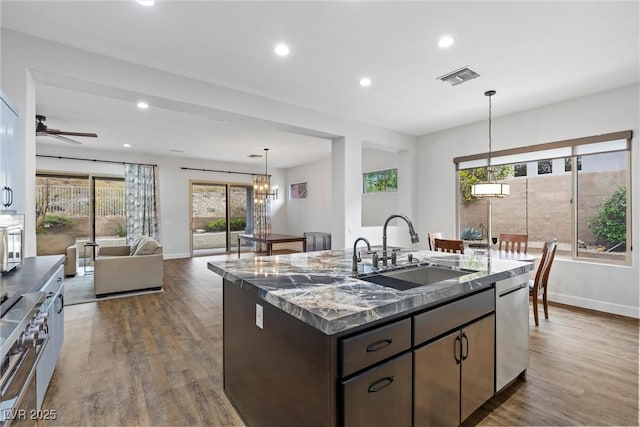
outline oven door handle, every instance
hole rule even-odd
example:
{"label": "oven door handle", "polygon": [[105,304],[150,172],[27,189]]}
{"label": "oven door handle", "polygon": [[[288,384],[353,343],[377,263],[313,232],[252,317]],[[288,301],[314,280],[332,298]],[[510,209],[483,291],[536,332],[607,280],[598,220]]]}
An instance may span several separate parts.
{"label": "oven door handle", "polygon": [[58,294],[58,298],[60,298],[61,302],[60,308],[59,309],[56,314],[59,314],[63,311],[64,307],[64,294],[60,293]]}
{"label": "oven door handle", "polygon": [[[36,369],[45,350],[48,344],[50,337],[48,334],[40,345],[34,360],[33,366],[30,369],[30,371],[25,380],[21,385],[16,397],[13,408],[17,408],[21,404],[23,399],[32,380],[35,380]],[[27,352],[23,352],[20,361],[16,363],[16,366],[8,379],[1,385],[1,390],[3,397],[6,395],[7,390],[19,372],[27,357]]]}

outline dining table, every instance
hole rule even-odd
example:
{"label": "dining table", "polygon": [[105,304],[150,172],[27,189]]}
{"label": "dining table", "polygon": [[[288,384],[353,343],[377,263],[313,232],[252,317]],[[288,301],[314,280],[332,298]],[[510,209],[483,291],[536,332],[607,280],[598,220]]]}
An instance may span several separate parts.
{"label": "dining table", "polygon": [[302,242],[302,252],[306,252],[306,237],[293,235],[270,233],[265,234],[240,234],[237,236],[238,240],[238,258],[240,258],[241,244],[241,240],[267,244],[267,256],[271,256],[272,252],[273,244],[295,242]]}

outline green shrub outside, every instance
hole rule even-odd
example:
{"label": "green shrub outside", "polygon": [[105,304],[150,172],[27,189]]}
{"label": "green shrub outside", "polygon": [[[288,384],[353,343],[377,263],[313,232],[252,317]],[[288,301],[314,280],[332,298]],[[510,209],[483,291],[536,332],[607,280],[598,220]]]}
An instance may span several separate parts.
{"label": "green shrub outside", "polygon": [[[225,219],[219,219],[217,220],[213,220],[205,225],[205,232],[222,232],[226,231],[227,227]],[[244,231],[246,227],[246,218],[232,218],[230,222],[230,227],[231,231]]]}
{"label": "green shrub outside", "polygon": [[618,189],[607,198],[597,215],[588,222],[589,227],[600,241],[604,241],[607,249],[620,243],[626,243],[626,223],[627,201],[627,191],[626,187],[618,187]]}
{"label": "green shrub outside", "polygon": [[122,224],[118,224],[114,229],[115,232],[117,236],[122,238],[127,236],[127,229],[126,225]]}
{"label": "green shrub outside", "polygon": [[75,223],[72,219],[65,216],[55,215],[46,215],[42,220],[37,228],[37,234],[56,233],[60,233],[68,230],[73,227]]}

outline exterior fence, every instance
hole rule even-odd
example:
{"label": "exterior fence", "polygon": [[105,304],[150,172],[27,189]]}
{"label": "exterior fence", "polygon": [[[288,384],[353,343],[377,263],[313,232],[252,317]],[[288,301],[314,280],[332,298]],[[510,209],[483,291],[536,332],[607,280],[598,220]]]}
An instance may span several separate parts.
{"label": "exterior fence", "polygon": [[[49,199],[48,214],[58,215],[62,215],[70,217],[88,217],[90,212],[90,188],[82,186],[58,186],[36,185],[36,206],[41,210]],[[95,188],[95,211],[96,217],[107,216],[125,217],[124,192],[124,188]]]}

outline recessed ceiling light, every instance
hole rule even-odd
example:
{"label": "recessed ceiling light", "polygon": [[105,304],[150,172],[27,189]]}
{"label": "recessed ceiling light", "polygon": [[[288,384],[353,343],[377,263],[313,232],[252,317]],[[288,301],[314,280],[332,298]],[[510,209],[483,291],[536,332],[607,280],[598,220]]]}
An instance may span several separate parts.
{"label": "recessed ceiling light", "polygon": [[367,87],[371,85],[372,84],[372,80],[368,77],[363,77],[362,79],[361,77],[359,84],[364,87]]}
{"label": "recessed ceiling light", "polygon": [[140,109],[147,109],[149,108],[149,104],[143,101],[141,101],[137,103],[137,107]]}
{"label": "recessed ceiling light", "polygon": [[285,44],[281,43],[277,45],[274,50],[277,55],[282,57],[287,56],[289,55],[290,51],[289,47]]}
{"label": "recessed ceiling light", "polygon": [[138,3],[144,6],[145,6],[149,7],[154,5],[155,4],[155,0],[137,0]]}
{"label": "recessed ceiling light", "polygon": [[132,146],[130,144],[126,143],[122,145],[124,146],[122,147],[129,148]]}
{"label": "recessed ceiling light", "polygon": [[444,36],[440,38],[438,42],[439,47],[443,48],[447,48],[451,46],[454,42],[454,39],[450,36]]}

